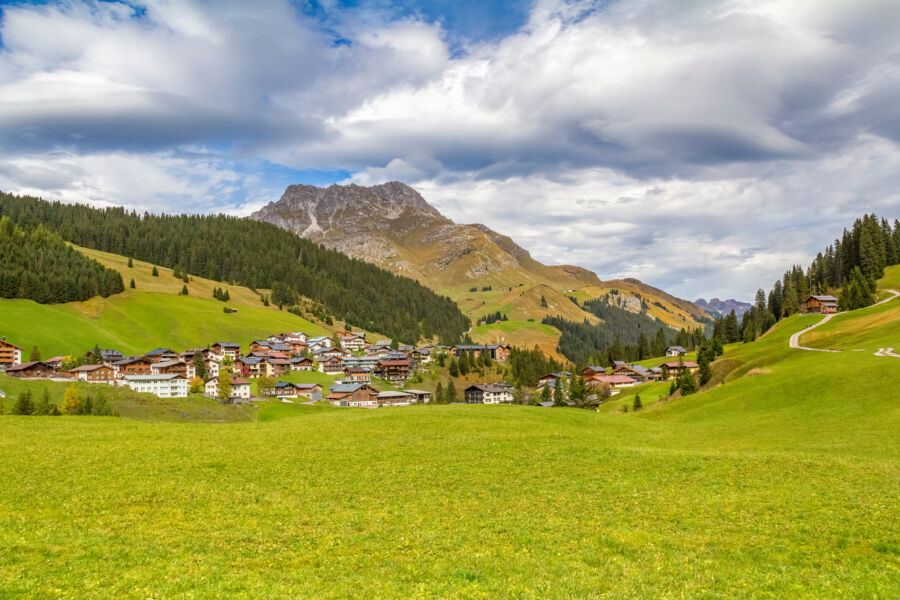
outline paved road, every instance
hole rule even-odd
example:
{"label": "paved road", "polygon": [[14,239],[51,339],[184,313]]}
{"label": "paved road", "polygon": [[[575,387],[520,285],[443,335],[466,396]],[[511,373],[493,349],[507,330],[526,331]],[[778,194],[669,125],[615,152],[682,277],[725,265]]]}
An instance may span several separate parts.
{"label": "paved road", "polygon": [[[800,345],[799,340],[800,336],[825,323],[842,313],[833,313],[826,316],[820,321],[792,335],[789,341],[789,346],[792,348],[810,351],[835,352],[840,352],[840,350],[825,349],[813,348]],[[900,296],[900,292],[892,289],[885,290],[893,295],[874,304],[876,305],[882,304]],[[874,354],[877,356],[899,356],[893,353],[893,348],[884,349],[882,348]]]}

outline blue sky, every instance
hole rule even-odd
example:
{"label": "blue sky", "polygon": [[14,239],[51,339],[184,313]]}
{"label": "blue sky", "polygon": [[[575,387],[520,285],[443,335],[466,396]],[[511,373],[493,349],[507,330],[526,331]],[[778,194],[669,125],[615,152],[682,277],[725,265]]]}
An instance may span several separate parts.
{"label": "blue sky", "polygon": [[415,187],[436,207],[457,222],[481,222],[514,238],[542,262],[585,265],[604,277],[634,276],[684,297],[711,296],[749,298],[793,263],[804,264],[864,211],[900,217],[900,68],[897,63],[900,4],[869,0],[710,0],[686,3],[639,0],[535,0],[531,2],[472,2],[137,0],[131,3],[67,1],[1,3],[0,31],[0,189],[61,200],[159,211],[226,212],[243,216],[280,196],[287,184],[376,183],[398,179]]}

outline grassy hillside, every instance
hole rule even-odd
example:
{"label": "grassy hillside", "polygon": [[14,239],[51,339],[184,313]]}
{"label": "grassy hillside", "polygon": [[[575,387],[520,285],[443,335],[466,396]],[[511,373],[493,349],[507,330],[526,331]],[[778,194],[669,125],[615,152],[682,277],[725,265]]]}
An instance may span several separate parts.
{"label": "grassy hillside", "polygon": [[[134,268],[127,268],[127,259],[120,256],[79,248],[85,254],[121,272],[126,285],[133,277],[137,287],[108,298],[97,297],[84,302],[45,305],[26,300],[0,300],[0,333],[16,344],[28,348],[38,345],[44,357],[84,353],[95,345],[117,349],[125,353],[142,353],[159,346],[169,346],[178,349],[201,346],[220,341],[236,341],[245,345],[255,338],[285,331],[302,331],[312,335],[330,334],[329,329],[273,307],[263,307],[256,293],[239,286],[227,286],[196,277],[187,284],[189,296],[178,296],[184,282],[173,277],[170,269],[158,268],[159,277],[152,277],[152,264],[134,261]],[[224,303],[212,299],[213,287],[227,287],[231,298],[227,305],[238,308],[238,314],[224,314]]]}
{"label": "grassy hillside", "polygon": [[[366,410],[267,403],[258,408],[258,422],[219,426],[71,417],[1,417],[0,426],[0,547],[15,549],[0,554],[0,596],[123,598],[169,597],[466,598],[507,597],[714,598],[896,598],[900,593],[900,444],[896,434],[900,411],[896,361],[866,352],[818,353],[787,348],[790,335],[822,317],[793,315],[755,343],[732,345],[714,365],[718,385],[707,392],[662,402],[663,383],[625,392],[598,412],[513,406],[437,406]],[[871,308],[844,315],[865,337]],[[639,413],[620,411],[639,391],[648,407]]]}

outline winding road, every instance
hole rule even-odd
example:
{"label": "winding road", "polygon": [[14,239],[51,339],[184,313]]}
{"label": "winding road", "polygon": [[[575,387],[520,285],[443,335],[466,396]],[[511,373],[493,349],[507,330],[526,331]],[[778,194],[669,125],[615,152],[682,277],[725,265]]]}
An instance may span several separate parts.
{"label": "winding road", "polygon": [[[790,348],[812,351],[829,352],[841,352],[840,350],[813,348],[800,345],[799,340],[800,336],[822,325],[841,313],[833,313],[825,316],[822,320],[803,329],[793,334],[789,341]],[[900,296],[900,292],[892,289],[886,289],[885,291],[892,295],[872,305],[874,306],[885,303]],[[875,353],[875,356],[891,356],[900,358],[900,355],[893,352],[893,348],[879,348],[879,351]]]}

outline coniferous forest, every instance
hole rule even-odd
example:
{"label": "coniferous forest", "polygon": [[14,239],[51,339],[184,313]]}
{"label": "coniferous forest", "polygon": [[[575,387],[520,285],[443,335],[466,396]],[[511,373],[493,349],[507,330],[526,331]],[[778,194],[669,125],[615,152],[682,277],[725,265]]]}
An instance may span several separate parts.
{"label": "coniferous forest", "polygon": [[30,299],[40,303],[83,301],[98,295],[105,297],[124,291],[124,287],[120,274],[83,255],[66,244],[58,234],[49,231],[42,226],[21,228],[4,215],[0,220],[0,297]]}
{"label": "coniferous forest", "polygon": [[[120,208],[99,209],[81,205],[71,205],[0,193],[0,216],[6,216],[21,227],[34,228],[42,225],[65,240],[85,247],[127,256],[179,270],[185,273],[257,289],[277,289],[279,299],[290,300],[302,295],[320,303],[350,326],[380,332],[406,344],[435,336],[446,343],[454,343],[469,326],[469,320],[451,299],[439,295],[415,281],[323,247],[270,224],[221,215],[142,215]],[[65,295],[56,297],[50,294],[52,301],[64,301]],[[97,293],[110,293],[107,288],[98,289]]]}

